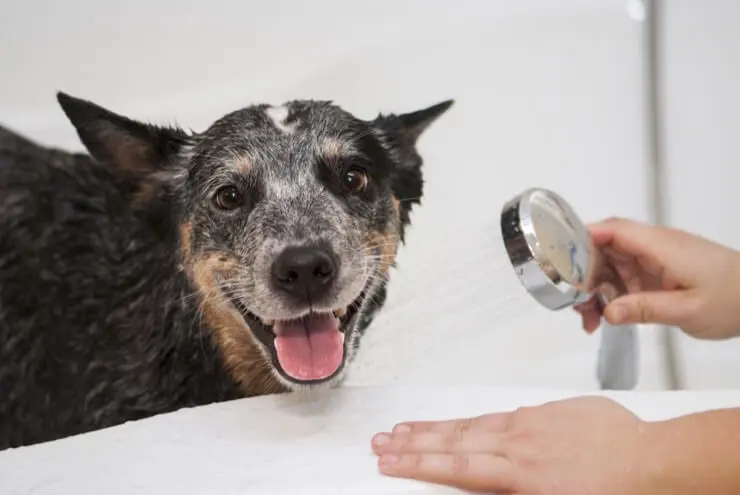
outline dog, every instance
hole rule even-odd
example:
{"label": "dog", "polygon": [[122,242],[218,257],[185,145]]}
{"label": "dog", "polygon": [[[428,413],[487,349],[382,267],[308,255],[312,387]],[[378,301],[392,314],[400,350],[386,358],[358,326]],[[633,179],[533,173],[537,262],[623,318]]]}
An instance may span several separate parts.
{"label": "dog", "polygon": [[362,120],[330,101],[296,100],[280,105],[256,104],[225,115],[201,133],[136,121],[91,102],[59,92],[56,99],[88,152],[76,153],[42,146],[8,129],[0,128],[0,449],[49,441],[189,407],[259,395],[339,386],[358,349],[361,338],[386,299],[386,284],[414,205],[420,203],[423,189],[422,160],[416,143],[426,129],[452,106],[452,100],[404,114],[381,114],[370,120]]}

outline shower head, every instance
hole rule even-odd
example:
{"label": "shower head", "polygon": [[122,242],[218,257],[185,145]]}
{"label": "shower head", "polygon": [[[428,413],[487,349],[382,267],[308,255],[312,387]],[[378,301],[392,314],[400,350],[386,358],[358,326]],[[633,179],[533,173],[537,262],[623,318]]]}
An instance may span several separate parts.
{"label": "shower head", "polygon": [[[556,193],[542,188],[533,188],[527,190],[505,203],[501,213],[501,232],[507,253],[520,281],[529,294],[540,304],[552,312],[587,301],[594,297],[602,308],[609,301],[626,292],[624,285],[594,244],[587,228],[569,204]],[[636,387],[638,372],[638,345],[635,325],[619,327],[603,322],[597,376],[602,389],[630,389]]]}
{"label": "shower head", "polygon": [[551,310],[557,310],[587,301],[610,271],[604,264],[599,251],[595,249],[587,228],[569,204],[559,195],[551,191],[539,188],[531,188],[505,203],[501,215],[501,231],[507,253],[521,283],[537,302]]}

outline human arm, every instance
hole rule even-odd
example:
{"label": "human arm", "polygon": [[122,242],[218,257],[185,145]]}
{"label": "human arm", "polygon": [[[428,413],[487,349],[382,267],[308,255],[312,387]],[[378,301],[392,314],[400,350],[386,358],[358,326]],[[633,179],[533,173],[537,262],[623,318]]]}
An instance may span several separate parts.
{"label": "human arm", "polygon": [[646,433],[649,456],[642,456],[648,468],[645,472],[652,495],[695,495],[701,493],[716,495],[736,495],[740,493],[740,408],[734,408],[703,412],[687,415],[665,421],[650,423]]}

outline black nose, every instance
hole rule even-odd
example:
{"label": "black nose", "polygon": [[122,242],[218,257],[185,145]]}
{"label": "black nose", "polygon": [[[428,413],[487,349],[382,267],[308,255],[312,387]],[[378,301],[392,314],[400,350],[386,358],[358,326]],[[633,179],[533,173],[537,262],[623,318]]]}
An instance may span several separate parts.
{"label": "black nose", "polygon": [[273,263],[272,270],[272,275],[275,285],[285,292],[302,299],[316,300],[327,293],[336,277],[336,266],[333,258],[329,252],[325,249],[314,247],[291,247],[284,250]]}

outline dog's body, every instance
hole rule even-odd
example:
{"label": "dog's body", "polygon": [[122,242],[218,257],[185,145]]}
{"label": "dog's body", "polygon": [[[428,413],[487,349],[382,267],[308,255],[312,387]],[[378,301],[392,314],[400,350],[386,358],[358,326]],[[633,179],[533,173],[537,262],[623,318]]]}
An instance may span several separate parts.
{"label": "dog's body", "polygon": [[200,135],[137,123],[89,103],[60,94],[59,100],[91,155],[47,149],[0,127],[0,449],[51,440],[187,407],[249,396],[338,384],[361,336],[385,297],[384,283],[413,204],[421,198],[421,160],[415,150],[416,139],[426,127],[449,107],[450,101],[415,113],[361,121],[326,102],[294,102],[281,107],[256,106],[229,114]]}
{"label": "dog's body", "polygon": [[177,269],[178,233],[162,230],[129,207],[124,185],[111,169],[94,164],[90,157],[43,149],[0,130],[0,448],[45,441],[175,409],[238,397],[239,391],[196,314],[199,304],[184,273]]}

